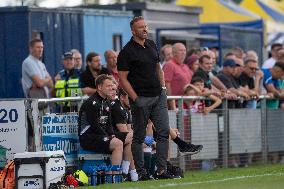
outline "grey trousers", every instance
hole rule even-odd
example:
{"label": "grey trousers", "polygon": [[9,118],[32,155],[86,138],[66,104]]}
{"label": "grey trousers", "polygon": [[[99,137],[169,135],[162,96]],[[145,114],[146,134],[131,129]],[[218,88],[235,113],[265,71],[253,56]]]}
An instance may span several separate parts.
{"label": "grey trousers", "polygon": [[143,144],[146,133],[146,128],[149,118],[152,121],[156,129],[157,135],[157,147],[156,151],[157,155],[157,171],[166,170],[166,162],[168,154],[169,142],[168,140],[169,136],[169,121],[167,105],[167,100],[166,91],[162,89],[160,96],[152,97],[147,97],[139,96],[135,102],[132,101],[130,102],[133,119],[133,126],[134,134],[133,132],[132,151],[133,157],[135,164],[136,169],[138,173],[145,172],[144,165],[144,155],[143,148],[142,144]]}

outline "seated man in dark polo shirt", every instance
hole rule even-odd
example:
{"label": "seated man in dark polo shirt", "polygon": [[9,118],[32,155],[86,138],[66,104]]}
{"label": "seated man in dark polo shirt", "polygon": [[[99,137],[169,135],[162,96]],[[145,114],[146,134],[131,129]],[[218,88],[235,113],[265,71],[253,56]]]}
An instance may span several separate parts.
{"label": "seated man in dark polo shirt", "polygon": [[108,70],[101,65],[101,58],[99,54],[94,52],[89,52],[86,58],[86,62],[87,64],[86,69],[80,76],[80,84],[83,94],[90,96],[96,92],[95,79],[99,76],[97,75],[105,74],[109,74]]}

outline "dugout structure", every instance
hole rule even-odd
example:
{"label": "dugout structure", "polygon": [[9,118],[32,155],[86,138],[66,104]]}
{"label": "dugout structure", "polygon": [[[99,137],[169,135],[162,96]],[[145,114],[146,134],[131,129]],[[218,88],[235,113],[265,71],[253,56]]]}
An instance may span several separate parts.
{"label": "dugout structure", "polygon": [[224,56],[227,52],[234,47],[241,47],[244,51],[251,50],[255,50],[259,57],[259,63],[262,64],[264,57],[264,52],[263,54],[264,46],[264,36],[263,29],[258,29],[250,27],[240,27],[225,25],[214,25],[208,24],[195,27],[173,28],[160,28],[156,29],[156,43],[159,50],[164,44],[169,43],[181,42],[185,44],[188,49],[195,47],[215,47],[219,49],[219,58],[217,62],[219,66],[222,66],[222,60]]}

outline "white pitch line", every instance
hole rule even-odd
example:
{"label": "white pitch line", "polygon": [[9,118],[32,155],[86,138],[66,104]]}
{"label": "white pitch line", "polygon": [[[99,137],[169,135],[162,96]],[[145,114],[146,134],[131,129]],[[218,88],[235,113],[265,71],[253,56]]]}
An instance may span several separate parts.
{"label": "white pitch line", "polygon": [[[202,181],[194,182],[177,183],[163,184],[162,184],[158,186],[147,186],[147,188],[159,188],[168,187],[183,186],[194,185],[201,184],[212,183],[227,182],[225,181],[240,180],[250,178],[262,177],[271,176],[284,176],[284,173],[270,173],[270,174],[252,175],[245,176],[231,177],[223,179],[215,180]],[[123,187],[123,189],[135,189],[146,188],[144,187],[126,187],[128,188]]]}

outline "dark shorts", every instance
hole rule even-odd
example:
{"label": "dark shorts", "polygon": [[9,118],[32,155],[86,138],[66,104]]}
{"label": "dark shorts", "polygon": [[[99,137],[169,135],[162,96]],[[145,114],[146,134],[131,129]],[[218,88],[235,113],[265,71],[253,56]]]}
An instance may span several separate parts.
{"label": "dark shorts", "polygon": [[125,143],[125,142],[128,132],[115,132],[115,137],[119,139],[123,142],[124,145]]}
{"label": "dark shorts", "polygon": [[80,136],[80,145],[84,150],[88,150],[96,152],[96,153],[111,154],[111,152],[109,148],[110,146],[110,140],[105,141],[101,139],[97,139],[97,138],[91,135],[87,134]]}

